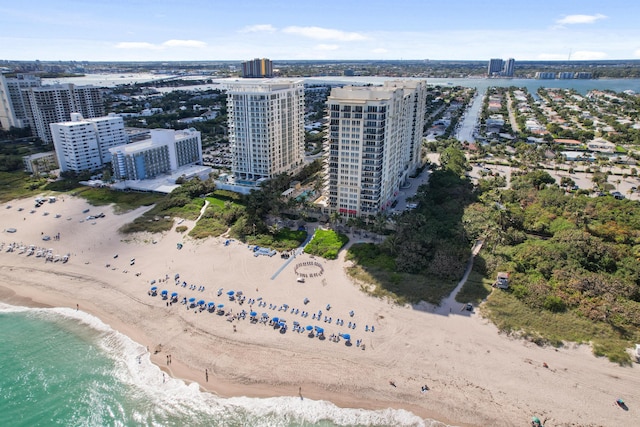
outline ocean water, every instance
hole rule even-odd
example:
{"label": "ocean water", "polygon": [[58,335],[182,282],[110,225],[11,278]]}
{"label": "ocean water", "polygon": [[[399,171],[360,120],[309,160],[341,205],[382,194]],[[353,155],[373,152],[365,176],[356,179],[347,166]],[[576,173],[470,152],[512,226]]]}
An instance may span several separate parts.
{"label": "ocean water", "polygon": [[260,399],[242,397],[225,399],[199,390],[197,384],[187,385],[182,381],[163,376],[162,371],[150,362],[146,348],[107,326],[98,319],[85,313],[63,308],[35,309],[11,306],[0,303],[0,426],[26,427],[49,426],[316,426],[445,426],[433,420],[424,420],[405,410],[372,411],[339,408],[329,402],[287,397]]}

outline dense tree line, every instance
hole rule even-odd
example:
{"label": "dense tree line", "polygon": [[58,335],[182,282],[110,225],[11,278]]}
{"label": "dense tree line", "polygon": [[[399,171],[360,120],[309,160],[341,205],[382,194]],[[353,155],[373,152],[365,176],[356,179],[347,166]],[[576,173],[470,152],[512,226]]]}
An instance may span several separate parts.
{"label": "dense tree line", "polygon": [[629,338],[637,334],[640,323],[640,214],[636,202],[605,197],[570,196],[554,183],[554,179],[544,171],[533,171],[513,178],[511,190],[490,190],[480,196],[480,200],[467,208],[463,219],[465,230],[471,237],[484,238],[489,252],[485,257],[488,275],[502,270],[511,272],[512,293],[529,308],[554,312],[570,312],[596,322],[603,322],[614,328],[623,337]]}

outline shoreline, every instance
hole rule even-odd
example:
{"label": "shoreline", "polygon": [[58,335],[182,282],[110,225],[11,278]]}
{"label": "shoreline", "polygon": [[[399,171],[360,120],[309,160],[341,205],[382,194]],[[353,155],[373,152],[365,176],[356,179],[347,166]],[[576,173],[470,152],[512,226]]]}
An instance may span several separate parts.
{"label": "shoreline", "polygon": [[[14,200],[10,210],[1,205],[0,229],[17,228],[17,233],[0,233],[0,241],[42,245],[41,235],[61,233],[61,240],[45,242],[56,254],[70,253],[69,263],[52,262],[18,253],[0,253],[0,300],[13,305],[67,307],[87,312],[151,351],[151,361],[170,375],[222,397],[256,397],[299,396],[299,387],[304,398],[327,401],[342,407],[376,410],[390,408],[407,410],[421,418],[459,426],[507,426],[525,424],[535,415],[555,426],[592,425],[612,426],[632,424],[633,410],[639,406],[640,377],[633,368],[623,368],[593,356],[588,346],[571,345],[562,349],[547,348],[500,334],[495,326],[476,313],[426,310],[390,304],[362,293],[345,273],[344,251],[337,261],[321,260],[302,254],[273,278],[285,261],[279,257],[254,256],[243,243],[234,242],[227,246],[220,237],[195,241],[173,231],[156,235],[119,236],[117,229],[137,216],[144,208],[116,216],[110,207],[94,208],[81,199],[65,196],[63,200],[47,206],[53,215],[18,213],[17,206],[29,210],[30,200]],[[254,310],[304,325],[322,325],[328,334],[347,333],[366,344],[366,349],[306,336],[290,330],[282,334],[264,324],[233,320],[205,311],[188,310],[181,304],[168,305],[158,296],[148,296],[151,279],[161,289],[208,301],[222,302],[236,314],[247,306],[226,299],[226,290],[243,290],[248,299],[254,298],[269,304]],[[294,266],[306,262],[321,262],[323,273],[297,284]],[[335,319],[330,323],[275,308],[283,304],[312,313],[321,310]],[[201,292],[174,284],[173,277],[177,273],[190,284],[207,287]],[[106,218],[90,222],[84,220],[86,208],[106,212]],[[622,396],[632,410],[624,412],[610,404]],[[345,326],[335,325],[337,317],[345,319]],[[424,383],[431,389],[426,394],[419,391]],[[364,326],[375,325],[375,332],[366,331]],[[358,326],[346,329],[351,318]],[[169,353],[173,362],[167,368],[166,357]],[[176,242],[183,242],[183,250],[176,249]],[[162,344],[162,351],[154,355],[155,348]],[[193,227],[194,221],[185,221],[183,225]],[[355,310],[353,319],[346,313]],[[217,288],[225,289],[220,297]]]}

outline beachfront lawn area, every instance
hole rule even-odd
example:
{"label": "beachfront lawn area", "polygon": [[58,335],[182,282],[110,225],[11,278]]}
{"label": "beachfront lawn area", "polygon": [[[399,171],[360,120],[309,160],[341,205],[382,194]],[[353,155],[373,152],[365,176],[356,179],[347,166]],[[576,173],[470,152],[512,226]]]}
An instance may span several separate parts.
{"label": "beachfront lawn area", "polygon": [[286,251],[294,249],[300,246],[304,241],[307,235],[306,231],[301,231],[286,229],[280,229],[274,234],[259,234],[256,236],[246,236],[246,243],[252,245],[257,245],[263,247],[267,247],[279,251]]}
{"label": "beachfront lawn area", "polygon": [[347,273],[359,283],[363,291],[380,298],[387,298],[400,304],[413,303],[425,301],[435,304],[439,304],[442,298],[446,297],[456,287],[456,281],[437,278],[432,275],[405,273],[397,271],[395,259],[380,249],[380,246],[372,243],[361,243],[350,246],[345,259],[354,261],[354,266],[347,268]]}
{"label": "beachfront lawn area", "polygon": [[320,256],[327,259],[336,259],[339,251],[349,240],[345,234],[338,233],[332,230],[316,229],[315,235],[305,248],[305,253]]}
{"label": "beachfront lawn area", "polygon": [[24,172],[6,172],[0,171],[0,202],[6,202],[11,200],[34,196],[43,191],[43,187],[48,183],[44,178],[35,178],[31,175]]}
{"label": "beachfront lawn area", "polygon": [[106,188],[81,187],[74,190],[74,195],[86,199],[88,203],[94,206],[104,206],[113,204],[116,213],[124,213],[138,208],[142,206],[148,206],[156,203],[164,198],[165,196],[154,193],[126,192],[116,191]]}
{"label": "beachfront lawn area", "polygon": [[640,331],[628,329],[624,338],[612,325],[601,322],[596,323],[586,318],[571,312],[554,313],[547,310],[534,309],[529,307],[510,292],[497,290],[489,296],[486,304],[482,306],[483,314],[493,321],[502,332],[519,336],[541,345],[552,345],[558,347],[562,346],[564,342],[591,343],[595,356],[606,356],[610,361],[624,365],[630,365],[630,359],[626,349],[632,347],[634,343],[640,341]]}

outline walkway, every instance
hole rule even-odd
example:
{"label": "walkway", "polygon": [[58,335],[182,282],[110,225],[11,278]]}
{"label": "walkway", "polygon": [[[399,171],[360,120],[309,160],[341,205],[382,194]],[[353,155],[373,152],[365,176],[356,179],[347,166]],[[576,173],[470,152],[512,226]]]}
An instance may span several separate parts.
{"label": "walkway", "polygon": [[312,233],[308,230],[306,239],[299,247],[294,250],[294,255],[289,257],[281,267],[271,276],[271,280],[275,280],[276,277],[299,255],[304,251],[304,247],[309,243],[315,233],[315,226]]}
{"label": "walkway", "polygon": [[434,312],[440,314],[450,314],[454,308],[456,312],[460,312],[461,303],[457,302],[455,298],[466,282],[472,269],[474,259],[481,249],[484,242],[483,240],[477,240],[472,249],[472,253],[468,262],[464,275],[450,295],[441,302],[440,306],[437,307]]}

